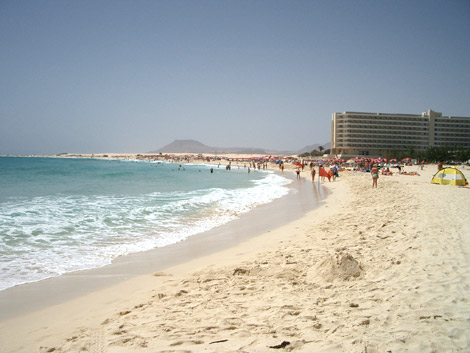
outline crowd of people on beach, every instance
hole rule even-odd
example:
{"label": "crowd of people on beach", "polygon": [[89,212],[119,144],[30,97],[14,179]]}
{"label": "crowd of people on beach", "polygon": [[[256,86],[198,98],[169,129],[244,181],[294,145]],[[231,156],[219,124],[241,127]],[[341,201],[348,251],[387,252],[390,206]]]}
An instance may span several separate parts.
{"label": "crowd of people on beach", "polygon": [[[323,160],[309,163],[304,161],[300,162],[296,162],[292,165],[296,166],[295,171],[298,179],[300,179],[300,173],[309,165],[312,182],[315,181],[317,174],[316,167],[318,167],[319,181],[325,181],[326,177],[330,181],[334,181],[339,175],[339,171],[346,170],[352,171],[355,173],[370,173],[372,178],[372,187],[377,189],[377,183],[380,175],[389,176],[396,174],[399,175],[414,175],[419,176],[418,171],[405,170],[405,166],[418,166],[418,170],[423,170],[426,161],[415,161],[408,159],[394,163],[384,160],[380,160],[369,158],[363,158],[353,161],[346,162],[343,160]],[[438,170],[442,169],[442,164],[438,165]],[[391,168],[396,168],[396,171],[391,171]]]}
{"label": "crowd of people on beach", "polygon": [[[139,160],[172,162],[175,163],[206,163],[214,165],[220,168],[221,164],[225,164],[225,169],[228,171],[232,169],[233,163],[239,168],[243,167],[248,172],[278,168],[283,174],[285,169],[294,170],[297,179],[301,179],[301,174],[306,168],[310,168],[310,174],[312,182],[316,180],[323,182],[327,179],[331,182],[336,180],[340,171],[345,170],[353,171],[355,173],[370,173],[372,178],[372,187],[376,188],[378,180],[380,175],[389,176],[397,174],[402,175],[419,175],[418,171],[423,169],[426,162],[408,158],[398,161],[396,159],[370,158],[361,157],[347,160],[334,158],[313,160],[303,159],[293,156],[263,156],[251,157],[245,156],[239,157],[231,157],[219,155],[211,156],[199,154],[138,154],[135,158]],[[418,170],[405,170],[405,167],[417,165]],[[443,169],[443,162],[438,163],[438,170]],[[121,158],[118,156],[106,156],[106,158]],[[210,168],[212,174],[215,168]]]}

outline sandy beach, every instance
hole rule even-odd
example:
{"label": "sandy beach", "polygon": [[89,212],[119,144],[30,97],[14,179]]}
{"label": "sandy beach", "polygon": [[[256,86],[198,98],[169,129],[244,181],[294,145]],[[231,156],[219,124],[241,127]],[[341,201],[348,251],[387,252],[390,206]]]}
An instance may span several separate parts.
{"label": "sandy beach", "polygon": [[[0,322],[0,352],[262,352],[279,351],[314,352],[468,352],[470,348],[470,189],[429,184],[436,165],[427,165],[422,172],[416,167],[406,167],[410,171],[418,171],[419,176],[400,175],[380,176],[377,189],[372,189],[370,173],[343,172],[335,182],[325,184],[332,192],[321,206],[300,218],[229,248],[164,270],[136,277],[57,305]],[[310,180],[309,171],[301,173],[305,181]],[[469,179],[469,169],[463,171]]]}

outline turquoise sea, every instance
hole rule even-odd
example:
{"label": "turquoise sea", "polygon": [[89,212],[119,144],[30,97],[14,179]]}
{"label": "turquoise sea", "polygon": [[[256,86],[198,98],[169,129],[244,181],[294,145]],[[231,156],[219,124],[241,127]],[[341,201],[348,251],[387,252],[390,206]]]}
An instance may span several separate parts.
{"label": "turquoise sea", "polygon": [[0,290],[21,284],[40,280],[79,270],[101,267],[110,263],[118,256],[173,244],[193,235],[206,231],[230,221],[259,205],[270,202],[289,193],[289,180],[277,174],[267,171],[248,172],[243,166],[232,166],[231,170],[213,165],[214,173],[210,173],[211,166],[172,163],[119,160],[25,157],[0,157]]}

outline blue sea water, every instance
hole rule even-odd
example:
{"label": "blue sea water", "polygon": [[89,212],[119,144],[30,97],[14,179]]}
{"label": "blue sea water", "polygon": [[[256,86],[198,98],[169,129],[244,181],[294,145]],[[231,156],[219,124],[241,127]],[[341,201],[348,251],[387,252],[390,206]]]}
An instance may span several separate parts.
{"label": "blue sea water", "polygon": [[249,173],[242,167],[233,166],[230,171],[214,166],[214,173],[210,173],[210,166],[172,163],[91,159],[8,157],[0,157],[0,290],[24,283],[32,282],[78,270],[100,267],[108,264],[118,256],[172,244],[230,221],[259,205],[267,203],[288,193],[290,180],[271,172],[258,171]]}

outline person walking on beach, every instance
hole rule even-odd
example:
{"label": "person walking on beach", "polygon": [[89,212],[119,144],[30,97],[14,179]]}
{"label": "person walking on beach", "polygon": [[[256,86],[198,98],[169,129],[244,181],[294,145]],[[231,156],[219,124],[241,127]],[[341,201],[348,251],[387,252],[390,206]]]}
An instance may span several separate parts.
{"label": "person walking on beach", "polygon": [[314,170],[313,166],[311,172],[312,182],[314,182],[315,177],[316,173],[315,168]]}
{"label": "person walking on beach", "polygon": [[297,179],[300,179],[300,170],[298,167],[296,170]]}
{"label": "person walking on beach", "polygon": [[375,188],[373,187],[377,188],[377,181],[379,176],[378,171],[378,169],[376,164],[374,164],[371,170],[372,180],[372,187]]}
{"label": "person walking on beach", "polygon": [[328,171],[329,179],[331,182],[331,178],[334,182],[335,181],[335,177],[334,174],[333,169],[331,166],[329,170]]}

